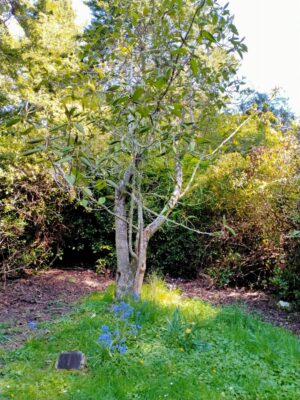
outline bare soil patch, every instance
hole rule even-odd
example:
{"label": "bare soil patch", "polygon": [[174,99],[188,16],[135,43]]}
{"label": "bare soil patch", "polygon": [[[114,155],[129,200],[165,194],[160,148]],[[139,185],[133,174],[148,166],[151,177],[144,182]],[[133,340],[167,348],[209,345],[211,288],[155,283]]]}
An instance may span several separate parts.
{"label": "bare soil patch", "polygon": [[83,296],[96,291],[103,291],[113,281],[107,276],[101,276],[90,270],[70,270],[50,269],[52,270],[42,272],[37,275],[32,275],[30,272],[22,278],[10,281],[8,281],[5,288],[1,288],[0,297],[0,345],[10,349],[19,346],[28,336],[30,329],[28,325],[29,321],[41,322],[63,314],[71,310],[73,304]]}
{"label": "bare soil patch", "polygon": [[[33,276],[30,272],[22,278],[7,282],[6,287],[1,289],[0,296],[0,346],[6,348],[15,348],[25,341],[30,331],[28,324],[30,321],[41,322],[63,314],[70,311],[75,302],[85,295],[97,291],[104,291],[112,281],[111,277],[99,275],[93,271],[84,269],[68,270],[52,269]],[[287,328],[299,335],[300,331],[300,312],[287,312],[279,309],[276,300],[269,294],[259,291],[251,291],[243,289],[215,289],[202,279],[187,281],[170,279],[168,283],[173,287],[179,287],[183,292],[182,297],[197,297],[216,305],[238,304],[246,307],[248,311],[257,313],[265,320],[279,326]]]}

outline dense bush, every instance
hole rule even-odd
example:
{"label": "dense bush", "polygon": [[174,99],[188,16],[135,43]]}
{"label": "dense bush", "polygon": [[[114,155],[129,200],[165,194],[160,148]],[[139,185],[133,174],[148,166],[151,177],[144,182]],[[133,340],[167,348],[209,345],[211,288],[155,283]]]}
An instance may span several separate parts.
{"label": "dense bush", "polygon": [[39,166],[23,163],[21,167],[16,165],[0,170],[0,211],[1,215],[0,226],[0,271],[3,279],[18,275],[23,269],[30,268],[37,269],[60,265],[66,267],[82,265],[87,267],[96,266],[99,271],[105,268],[114,268],[115,262],[113,220],[106,212],[93,212],[78,205],[70,195],[57,186],[52,177],[48,173],[42,172]]}
{"label": "dense bush", "polygon": [[[210,274],[218,286],[237,285],[272,287],[283,296],[295,298],[299,297],[299,274],[300,270],[299,251],[299,239],[296,237],[300,227],[299,212],[299,146],[294,136],[284,136],[280,133],[272,132],[272,144],[253,148],[248,154],[232,153],[225,154],[201,175],[195,184],[192,192],[182,207],[182,215],[192,214],[195,227],[201,230],[217,231],[223,228],[223,235],[219,237],[187,240],[187,233],[182,230],[173,236],[170,242],[166,240],[167,234],[160,244],[165,247],[165,254],[173,254],[171,270],[173,272],[174,258],[179,261],[179,265],[185,260],[183,270],[175,269],[181,274],[195,276],[196,271],[203,270]],[[195,203],[196,198],[199,205],[189,208],[189,203]],[[168,270],[164,257],[163,270]],[[221,227],[224,216],[226,223]],[[226,225],[230,226],[231,230],[226,229]],[[160,247],[156,242],[156,248]],[[163,253],[162,248],[159,253]]]}
{"label": "dense bush", "polygon": [[49,267],[60,254],[62,239],[67,229],[63,221],[62,211],[68,200],[67,196],[55,185],[52,179],[48,174],[41,171],[40,167],[30,164],[22,163],[22,165],[11,165],[5,169],[0,169],[0,211],[1,215],[0,226],[0,253],[1,273],[3,280],[8,276],[13,276],[18,272],[26,268],[34,268]]}

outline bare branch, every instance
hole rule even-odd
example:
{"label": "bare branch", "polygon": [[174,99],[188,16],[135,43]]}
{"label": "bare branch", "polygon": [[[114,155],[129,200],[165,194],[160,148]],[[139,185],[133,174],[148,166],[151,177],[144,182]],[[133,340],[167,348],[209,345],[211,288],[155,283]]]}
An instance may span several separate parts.
{"label": "bare branch", "polygon": [[235,131],[230,134],[215,150],[207,156],[204,158],[210,158],[215,154],[229,141],[233,138],[246,123],[252,118],[254,114],[252,114],[241,124],[235,129]]}
{"label": "bare branch", "polygon": [[[138,259],[137,255],[133,250],[133,244],[132,246],[133,240],[133,228],[134,208],[134,196],[132,195],[131,194],[130,203],[129,219],[128,230],[129,250],[131,257],[137,261],[138,261]],[[132,189],[132,193],[134,193],[136,181],[135,183],[135,176],[134,174]],[[138,232],[139,232],[139,227],[137,228]]]}
{"label": "bare branch", "polygon": [[182,167],[179,155],[175,152],[175,185],[171,196],[168,202],[164,207],[160,214],[157,215],[157,218],[146,227],[146,230],[150,238],[157,231],[166,220],[168,216],[174,208],[179,200],[182,187],[183,176],[182,171]]}

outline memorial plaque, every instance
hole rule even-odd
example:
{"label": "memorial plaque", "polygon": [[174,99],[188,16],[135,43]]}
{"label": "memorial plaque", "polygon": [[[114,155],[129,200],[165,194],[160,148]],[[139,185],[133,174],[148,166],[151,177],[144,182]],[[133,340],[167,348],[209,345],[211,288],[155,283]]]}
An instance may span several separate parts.
{"label": "memorial plaque", "polygon": [[60,353],[56,366],[57,369],[78,370],[81,369],[85,367],[85,357],[83,353],[79,351],[67,351],[65,352]]}

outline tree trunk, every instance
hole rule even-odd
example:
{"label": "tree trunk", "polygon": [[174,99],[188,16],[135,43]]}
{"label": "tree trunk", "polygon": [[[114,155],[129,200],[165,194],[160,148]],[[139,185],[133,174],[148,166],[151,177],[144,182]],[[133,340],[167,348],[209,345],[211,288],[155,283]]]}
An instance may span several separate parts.
{"label": "tree trunk", "polygon": [[117,262],[116,285],[116,289],[115,294],[116,298],[121,298],[134,291],[134,273],[130,261],[129,256],[128,233],[127,229],[128,229],[126,217],[125,199],[125,195],[118,190],[116,190],[115,197],[115,236],[116,246]]}
{"label": "tree trunk", "polygon": [[135,271],[134,285],[133,289],[135,294],[140,295],[146,269],[147,252],[148,244],[149,240],[147,231],[143,231],[140,238],[139,249],[138,255],[136,273]]}

